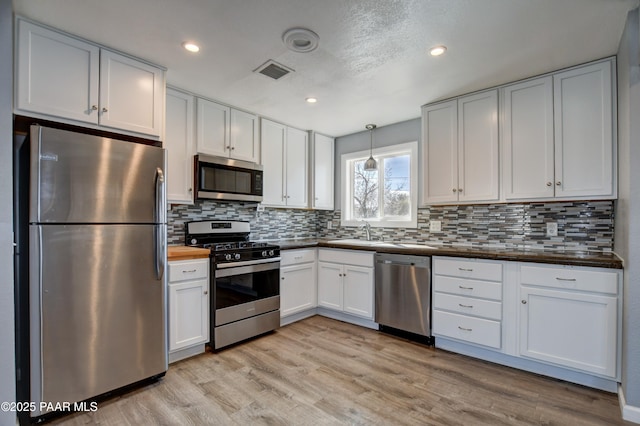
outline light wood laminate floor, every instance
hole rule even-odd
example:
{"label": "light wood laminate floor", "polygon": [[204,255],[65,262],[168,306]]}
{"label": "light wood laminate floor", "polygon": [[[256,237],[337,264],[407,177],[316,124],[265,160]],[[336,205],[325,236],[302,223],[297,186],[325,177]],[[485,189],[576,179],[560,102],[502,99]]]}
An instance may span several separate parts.
{"label": "light wood laminate floor", "polygon": [[283,327],[275,332],[226,349],[215,354],[208,353],[171,365],[165,378],[157,383],[99,404],[96,413],[78,413],[53,422],[59,425],[95,424],[106,425],[322,425],[349,424],[378,425],[608,425],[631,424],[622,421],[616,395],[457,355],[368,329],[317,316]]}

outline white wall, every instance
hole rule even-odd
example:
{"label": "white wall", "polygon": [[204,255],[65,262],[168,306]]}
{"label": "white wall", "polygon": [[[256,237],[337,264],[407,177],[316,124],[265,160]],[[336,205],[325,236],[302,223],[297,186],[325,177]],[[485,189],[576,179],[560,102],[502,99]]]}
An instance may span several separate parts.
{"label": "white wall", "polygon": [[[11,0],[0,0],[0,77],[0,134],[0,289],[0,402],[15,401],[14,321],[13,262],[13,230],[12,185],[12,98],[13,69],[12,65],[13,29],[12,6]],[[15,413],[0,411],[0,425],[9,425],[17,423]]]}
{"label": "white wall", "polygon": [[[640,220],[640,60],[639,9],[629,12],[625,29],[621,39],[618,54],[618,76],[619,174],[619,198],[616,203],[615,250],[624,260],[624,305],[623,320],[622,389],[627,404],[640,409]],[[638,421],[640,412],[634,409],[634,421]]]}

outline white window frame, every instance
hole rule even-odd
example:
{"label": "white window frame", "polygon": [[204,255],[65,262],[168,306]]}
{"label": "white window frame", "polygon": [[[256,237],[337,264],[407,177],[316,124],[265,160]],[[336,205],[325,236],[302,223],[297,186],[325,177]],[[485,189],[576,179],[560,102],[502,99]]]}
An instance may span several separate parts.
{"label": "white window frame", "polygon": [[[413,141],[395,145],[373,149],[373,156],[380,165],[379,157],[384,157],[392,154],[401,155],[409,154],[410,158],[410,201],[411,205],[410,214],[410,219],[395,219],[391,217],[376,219],[367,219],[366,221],[373,227],[404,228],[417,228],[418,194],[418,145],[417,141]],[[346,153],[341,156],[341,171],[342,205],[341,226],[361,226],[365,220],[353,219],[353,204],[352,200],[353,182],[353,166],[354,160],[367,159],[370,154],[370,150],[351,153]]]}

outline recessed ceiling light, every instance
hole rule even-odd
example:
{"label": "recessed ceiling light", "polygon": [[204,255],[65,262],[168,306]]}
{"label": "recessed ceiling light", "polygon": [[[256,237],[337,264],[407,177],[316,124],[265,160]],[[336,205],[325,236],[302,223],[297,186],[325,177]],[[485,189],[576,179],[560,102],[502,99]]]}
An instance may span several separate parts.
{"label": "recessed ceiling light", "polygon": [[189,42],[184,42],[183,45],[184,48],[190,52],[195,53],[199,51],[200,50],[199,46],[193,43]]}
{"label": "recessed ceiling light", "polygon": [[307,103],[315,103],[317,102],[317,98],[313,97],[307,97],[306,100]]}
{"label": "recessed ceiling light", "polygon": [[433,56],[439,56],[443,54],[447,50],[446,46],[440,45],[442,46],[436,46],[430,49],[429,53]]}

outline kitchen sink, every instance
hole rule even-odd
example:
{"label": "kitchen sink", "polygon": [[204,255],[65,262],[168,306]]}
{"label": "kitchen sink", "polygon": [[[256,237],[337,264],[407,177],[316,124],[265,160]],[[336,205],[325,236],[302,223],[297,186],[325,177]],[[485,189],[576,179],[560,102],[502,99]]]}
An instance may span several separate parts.
{"label": "kitchen sink", "polygon": [[435,249],[435,247],[423,244],[409,243],[401,243],[381,241],[372,241],[357,239],[338,239],[328,241],[328,243],[333,244],[339,244],[360,246],[369,247],[394,247],[401,248],[424,249]]}

